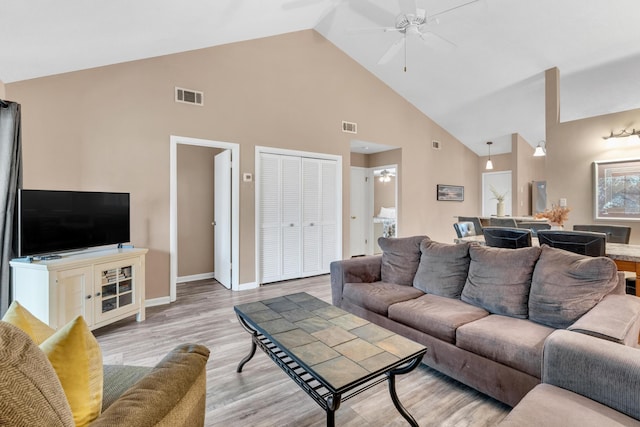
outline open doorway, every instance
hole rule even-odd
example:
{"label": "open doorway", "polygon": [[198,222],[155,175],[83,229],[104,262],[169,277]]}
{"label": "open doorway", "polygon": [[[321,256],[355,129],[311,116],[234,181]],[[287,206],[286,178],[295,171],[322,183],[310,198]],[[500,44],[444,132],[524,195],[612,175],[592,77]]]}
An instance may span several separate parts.
{"label": "open doorway", "polygon": [[[397,236],[397,226],[399,195],[399,167],[401,163],[402,149],[394,146],[380,144],[359,140],[351,140],[351,146],[350,227],[350,256],[370,255],[381,252],[376,240],[382,236],[393,237]],[[364,175],[365,183],[361,182]],[[361,194],[366,191],[366,195]]]}
{"label": "open doorway", "polygon": [[[178,146],[189,146],[206,147],[220,149],[220,152],[228,152],[228,165],[239,164],[239,145],[232,143],[177,136],[171,136],[170,141],[170,301],[176,301],[176,286],[178,279],[179,242],[178,227]],[[228,183],[222,185],[230,185],[229,196],[227,200],[230,225],[230,231],[226,235],[225,240],[217,250],[221,253],[226,253],[230,270],[228,284],[231,289],[239,290],[239,279],[238,268],[231,268],[239,265],[239,226],[238,222],[239,214],[239,168],[235,167],[230,169]],[[213,240],[213,227],[215,220],[211,218],[210,223],[212,228],[211,239]],[[213,159],[210,164],[214,168]]]}

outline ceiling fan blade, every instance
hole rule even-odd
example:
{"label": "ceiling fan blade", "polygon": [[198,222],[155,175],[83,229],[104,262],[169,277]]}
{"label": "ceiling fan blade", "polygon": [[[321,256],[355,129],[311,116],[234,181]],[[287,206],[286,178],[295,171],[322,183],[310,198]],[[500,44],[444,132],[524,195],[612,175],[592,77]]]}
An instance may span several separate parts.
{"label": "ceiling fan blade", "polygon": [[425,31],[419,33],[419,38],[423,41],[428,43],[430,38],[434,38],[442,42],[446,43],[447,47],[450,48],[457,48],[457,45],[452,41],[432,31]]}
{"label": "ceiling fan blade", "polygon": [[282,5],[282,9],[291,9],[308,6],[311,5],[322,2],[320,1],[322,0],[291,0],[284,2]]}
{"label": "ceiling fan blade", "polygon": [[400,31],[394,27],[365,27],[363,28],[349,28],[345,30],[349,34],[356,34],[354,35],[360,34],[381,33],[385,32]]}
{"label": "ceiling fan blade", "polygon": [[404,36],[401,38],[392,45],[389,48],[381,58],[379,59],[378,64],[381,65],[388,63],[402,48],[406,42],[406,37]]}
{"label": "ceiling fan blade", "polygon": [[452,11],[480,1],[481,0],[472,0],[445,10],[439,12],[431,15],[429,15],[429,19],[431,19],[442,15]]}

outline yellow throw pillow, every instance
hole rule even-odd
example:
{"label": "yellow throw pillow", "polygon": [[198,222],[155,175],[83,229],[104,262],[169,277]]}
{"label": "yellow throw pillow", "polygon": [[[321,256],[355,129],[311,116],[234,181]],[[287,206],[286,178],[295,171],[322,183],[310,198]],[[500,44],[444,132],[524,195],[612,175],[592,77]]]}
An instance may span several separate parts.
{"label": "yellow throw pillow", "polygon": [[2,320],[7,322],[17,327],[27,334],[35,343],[39,345],[52,335],[54,334],[55,330],[29,312],[28,310],[18,303],[18,301],[13,301],[9,307]]}
{"label": "yellow throw pillow", "polygon": [[102,354],[97,341],[89,329],[82,316],[78,316],[72,321],[57,331],[39,346],[47,356],[57,374],[72,411],[76,426],[86,426],[100,415],[102,405],[103,389],[103,377]]}

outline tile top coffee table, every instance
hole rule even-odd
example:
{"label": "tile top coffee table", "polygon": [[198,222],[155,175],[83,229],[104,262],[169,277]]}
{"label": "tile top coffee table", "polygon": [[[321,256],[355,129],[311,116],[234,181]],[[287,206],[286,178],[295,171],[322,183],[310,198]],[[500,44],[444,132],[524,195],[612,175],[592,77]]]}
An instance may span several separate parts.
{"label": "tile top coffee table", "polygon": [[395,376],[409,372],[418,366],[427,349],[421,345],[305,293],[298,293],[261,301],[238,305],[234,309],[241,325],[252,335],[251,351],[238,365],[237,372],[241,372],[244,366],[254,355],[257,347],[259,347],[327,412],[327,426],[333,426],[335,414],[341,402],[366,390],[384,381],[388,381],[391,398],[397,410],[413,426],[419,425],[400,403],[395,390]]}

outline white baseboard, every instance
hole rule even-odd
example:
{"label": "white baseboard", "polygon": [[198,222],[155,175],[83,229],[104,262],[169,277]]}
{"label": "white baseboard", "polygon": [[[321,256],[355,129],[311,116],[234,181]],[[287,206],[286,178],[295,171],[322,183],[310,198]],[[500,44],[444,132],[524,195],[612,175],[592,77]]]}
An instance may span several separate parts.
{"label": "white baseboard", "polygon": [[182,283],[200,280],[204,280],[213,279],[214,277],[214,272],[209,272],[211,273],[205,273],[193,275],[178,277],[176,279],[176,283]]}
{"label": "white baseboard", "polygon": [[243,283],[239,285],[237,290],[240,291],[259,288],[260,285],[256,282],[250,282],[246,283]]}
{"label": "white baseboard", "polygon": [[151,299],[146,299],[145,302],[145,308],[150,307],[162,305],[170,304],[170,298],[171,297],[167,296],[166,297],[162,297]]}

